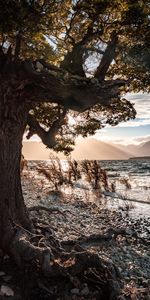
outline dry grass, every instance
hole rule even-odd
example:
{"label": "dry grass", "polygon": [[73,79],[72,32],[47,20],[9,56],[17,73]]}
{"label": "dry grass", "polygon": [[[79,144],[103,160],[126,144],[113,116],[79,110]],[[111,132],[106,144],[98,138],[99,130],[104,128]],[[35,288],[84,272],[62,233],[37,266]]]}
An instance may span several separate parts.
{"label": "dry grass", "polygon": [[41,163],[36,169],[38,173],[43,175],[50,183],[51,187],[52,188],[56,191],[58,191],[63,184],[67,184],[68,183],[68,179],[66,175],[66,174],[63,169],[60,161],[57,157],[53,156],[51,156],[50,163],[49,167],[46,163]]}
{"label": "dry grass", "polygon": [[22,174],[23,170],[28,168],[28,163],[26,159],[25,159],[23,155],[21,157],[20,166],[20,170]]}
{"label": "dry grass", "polygon": [[[84,194],[84,199],[86,202],[90,202],[91,195],[93,192],[93,196],[100,199],[102,196],[102,191],[109,190],[108,179],[107,174],[105,170],[101,168],[99,162],[95,161],[87,161],[87,160],[80,162],[75,161],[77,160],[68,160],[64,168],[60,160],[55,157],[51,157],[50,164],[41,163],[36,169],[39,175],[43,175],[45,179],[49,182],[51,190],[52,188],[55,191],[64,191],[66,187],[72,190],[70,193],[73,198],[73,190],[74,184],[78,183],[79,185],[83,183],[83,187],[82,191]],[[87,185],[89,190],[83,188]]]}
{"label": "dry grass", "polygon": [[72,161],[71,159],[69,160],[68,161],[68,182],[69,184],[73,184],[73,182],[78,180],[81,179],[81,175],[80,164],[75,160]]}
{"label": "dry grass", "polygon": [[126,201],[124,206],[126,211],[129,211],[135,207],[133,203],[134,202],[129,201],[131,202],[127,201]]}
{"label": "dry grass", "polygon": [[116,182],[111,182],[110,187],[111,192],[115,193],[116,191]]}
{"label": "dry grass", "polygon": [[101,190],[103,189],[105,190],[109,190],[108,183],[108,179],[107,174],[105,170],[101,168],[100,163],[95,160],[91,161],[85,160],[81,162],[81,168],[83,173],[85,174],[87,182],[89,182],[91,185],[93,189],[97,189]]}
{"label": "dry grass", "polygon": [[[149,299],[146,297],[145,299],[145,294],[146,296],[149,291],[149,288],[143,288],[145,287],[138,288],[135,284],[135,283],[131,281],[130,283],[125,286],[123,290],[123,294],[124,296],[129,298],[130,299],[135,300],[142,299],[140,300]],[[139,297],[140,295],[140,299]]]}
{"label": "dry grass", "polygon": [[131,183],[130,183],[128,178],[122,178],[119,180],[121,184],[125,185],[125,186],[127,190],[131,189]]}

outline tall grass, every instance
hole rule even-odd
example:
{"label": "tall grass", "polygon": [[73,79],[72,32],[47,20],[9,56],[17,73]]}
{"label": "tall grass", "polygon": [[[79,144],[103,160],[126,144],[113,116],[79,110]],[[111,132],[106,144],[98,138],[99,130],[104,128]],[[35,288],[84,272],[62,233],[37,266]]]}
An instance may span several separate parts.
{"label": "tall grass", "polygon": [[122,178],[119,180],[121,184],[123,184],[126,188],[127,190],[131,189],[131,183],[130,183],[128,178]]}
{"label": "tall grass", "polygon": [[65,169],[64,169],[62,164],[60,160],[56,157],[51,157],[49,165],[44,163],[40,164],[36,169],[39,174],[44,176],[49,182],[52,188],[57,191],[61,189],[63,187],[68,186],[73,187],[75,183],[80,182],[84,183],[84,185],[88,185],[89,188],[94,191],[95,190],[99,191],[99,192],[103,190],[109,190],[108,179],[108,178],[107,174],[105,170],[101,168],[100,163],[95,160],[91,161],[86,160],[79,162],[78,161],[69,159],[67,162],[67,165]]}
{"label": "tall grass", "polygon": [[63,184],[67,181],[67,177],[66,179],[65,174],[63,171],[62,166],[59,159],[54,157],[53,157],[50,162],[50,164],[49,166],[44,163],[41,163],[36,169],[38,173],[43,175],[50,183],[53,189],[57,191],[58,191]]}
{"label": "tall grass", "polygon": [[106,171],[103,169],[101,167],[99,162],[95,160],[91,161],[85,160],[81,162],[81,165],[82,171],[85,175],[86,180],[90,183],[93,189],[97,189],[101,190],[103,188],[104,190],[108,190],[109,189],[108,184],[108,177]]}

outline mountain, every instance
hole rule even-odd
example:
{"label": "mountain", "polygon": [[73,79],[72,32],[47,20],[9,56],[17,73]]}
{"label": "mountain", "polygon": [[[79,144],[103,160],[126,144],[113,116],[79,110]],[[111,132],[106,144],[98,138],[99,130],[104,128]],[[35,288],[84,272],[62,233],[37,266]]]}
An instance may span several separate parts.
{"label": "mountain", "polygon": [[141,157],[146,156],[150,156],[150,141],[148,141],[143,143],[143,142],[138,145],[133,144],[125,145],[119,144],[115,144],[116,147],[124,151],[129,154],[132,154],[132,156],[139,157],[139,156]]}
{"label": "mountain", "polygon": [[75,148],[73,152],[72,153],[72,157],[76,159],[92,159],[103,160],[108,159],[112,160],[119,159],[127,159],[129,158],[131,154],[128,154],[127,152],[120,149],[114,145],[110,144],[94,139],[95,138],[91,138],[89,139],[82,139],[78,140]]}
{"label": "mountain", "polygon": [[53,152],[48,149],[40,142],[28,141],[30,142],[23,142],[23,147],[22,152],[25,158],[25,159],[34,160],[48,160],[50,157],[50,153],[52,153]]}
{"label": "mountain", "polygon": [[149,141],[147,142],[146,142],[138,147],[137,153],[136,156],[150,156],[150,141]]}
{"label": "mountain", "polygon": [[135,154],[137,150],[137,145],[133,144],[126,145],[120,144],[114,144],[117,148],[123,151],[124,151],[130,155],[130,154],[135,155]]}
{"label": "mountain", "polygon": [[[104,160],[127,159],[134,156],[135,157],[150,156],[150,141],[143,143],[139,145],[130,145],[126,146],[119,144],[111,144],[103,142],[93,138],[79,138],[81,139],[77,139],[75,148],[73,152],[71,153],[71,157],[74,159],[91,159]],[[65,156],[61,153],[57,154],[51,150],[47,149],[41,142],[34,142],[30,141],[32,142],[24,142],[23,145],[23,153],[26,159],[37,160],[45,160],[49,159],[51,155],[57,156],[61,159],[65,159]]]}
{"label": "mountain", "polygon": [[[71,154],[71,157],[78,160],[83,159],[91,159],[104,160],[127,159],[132,156],[132,153],[128,153],[118,148],[114,145],[110,144],[97,140],[93,138],[88,139],[90,138],[85,139],[81,138],[77,140],[76,145],[74,150]],[[46,160],[50,158],[50,154],[54,154],[56,157],[56,154],[45,147],[42,143],[36,142],[24,142],[23,145],[23,153],[26,159],[39,160]],[[64,158],[63,154],[58,154],[59,158],[63,159]]]}

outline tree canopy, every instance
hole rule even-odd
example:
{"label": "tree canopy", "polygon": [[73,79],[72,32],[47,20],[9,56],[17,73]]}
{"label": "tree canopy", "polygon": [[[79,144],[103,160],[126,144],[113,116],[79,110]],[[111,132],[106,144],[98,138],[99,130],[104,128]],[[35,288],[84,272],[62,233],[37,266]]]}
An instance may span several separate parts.
{"label": "tree canopy", "polygon": [[[150,84],[150,1],[117,0],[113,1],[105,0],[38,0],[1,0],[0,5],[0,62],[1,72],[11,72],[10,61],[13,69],[14,62],[23,68],[33,81],[32,86],[33,99],[32,108],[28,117],[28,139],[35,133],[39,135],[45,145],[58,151],[62,149],[66,153],[70,152],[75,138],[79,133],[84,137],[109,124],[113,126],[120,122],[135,118],[136,113],[133,104],[124,98],[126,92],[142,91],[149,92]],[[23,75],[19,89],[24,90],[27,97],[30,87]],[[6,69],[9,64],[9,70]]]}

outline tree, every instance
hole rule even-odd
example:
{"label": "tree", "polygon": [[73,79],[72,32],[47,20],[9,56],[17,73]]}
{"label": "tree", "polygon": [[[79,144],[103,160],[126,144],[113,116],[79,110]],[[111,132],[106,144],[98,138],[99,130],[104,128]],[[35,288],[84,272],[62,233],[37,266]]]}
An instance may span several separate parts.
{"label": "tree", "polygon": [[[37,257],[45,270],[49,264],[45,264],[51,257],[51,250],[44,250],[34,246],[29,241],[29,236],[25,229],[32,231],[33,227],[23,200],[20,175],[20,163],[23,133],[27,130],[29,139],[34,133],[38,134],[44,144],[48,147],[67,152],[71,151],[75,136],[79,134],[85,136],[94,132],[107,124],[114,125],[135,117],[135,111],[133,105],[121,96],[128,90],[139,87],[145,91],[149,89],[149,78],[150,65],[147,60],[150,50],[149,19],[149,1],[138,0],[135,5],[131,0],[104,1],[100,0],[85,1],[64,0],[39,0],[12,0],[0,1],[0,77],[1,81],[0,92],[0,187],[1,191],[0,202],[0,247],[6,252],[12,255],[17,262],[21,264],[22,260],[26,258],[31,259]],[[68,125],[69,115],[77,120],[74,125]],[[97,61],[89,68],[91,61]],[[142,55],[138,56],[140,50]]]}

